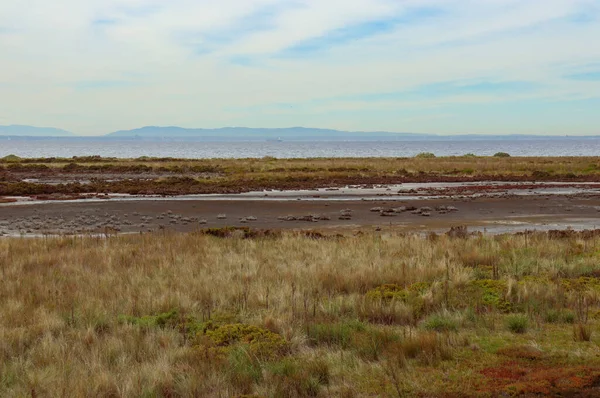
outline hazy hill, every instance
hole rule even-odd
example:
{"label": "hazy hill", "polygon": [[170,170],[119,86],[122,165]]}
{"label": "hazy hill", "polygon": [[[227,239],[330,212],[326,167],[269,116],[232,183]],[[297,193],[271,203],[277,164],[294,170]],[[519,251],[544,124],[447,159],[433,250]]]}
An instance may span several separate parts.
{"label": "hazy hill", "polygon": [[206,140],[275,140],[279,139],[296,141],[339,140],[383,140],[416,139],[430,137],[434,135],[403,133],[375,132],[351,132],[327,129],[297,127],[285,128],[261,128],[229,127],[213,129],[189,129],[178,127],[164,127],[148,126],[137,129],[118,131],[107,135],[106,137],[114,138],[165,139],[188,138]]}
{"label": "hazy hill", "polygon": [[38,127],[22,125],[9,125],[7,126],[0,126],[0,135],[5,136],[16,136],[39,137],[47,137],[76,136],[72,133],[61,129],[46,127]]}
{"label": "hazy hill", "polygon": [[406,133],[396,133],[376,131],[370,132],[353,132],[328,129],[299,127],[281,128],[263,128],[229,127],[212,129],[194,128],[148,126],[130,130],[123,130],[99,136],[80,136],[64,130],[55,128],[26,126],[22,125],[0,126],[0,137],[20,137],[25,140],[62,139],[94,141],[134,140],[151,141],[204,141],[208,142],[261,141],[283,140],[288,141],[456,141],[483,140],[487,141],[510,140],[557,140],[574,138],[581,139],[600,139],[600,136],[552,136],[515,134],[499,135],[469,134],[445,135]]}

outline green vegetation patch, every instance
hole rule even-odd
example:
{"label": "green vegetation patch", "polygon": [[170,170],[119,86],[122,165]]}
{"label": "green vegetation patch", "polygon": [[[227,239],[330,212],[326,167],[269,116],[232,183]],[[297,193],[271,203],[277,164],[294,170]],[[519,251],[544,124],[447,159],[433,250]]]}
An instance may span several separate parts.
{"label": "green vegetation patch", "polygon": [[441,313],[433,314],[429,316],[423,320],[422,325],[425,329],[433,331],[442,332],[454,332],[458,331],[459,325],[459,321],[456,316],[452,316],[453,314],[443,312]]}
{"label": "green vegetation patch", "polygon": [[522,314],[513,314],[506,317],[505,322],[507,328],[512,332],[518,334],[522,334],[526,332],[529,326],[529,320],[527,316]]}
{"label": "green vegetation patch", "polygon": [[594,277],[587,277],[582,277],[570,279],[561,279],[560,283],[563,288],[568,291],[595,291],[600,292],[600,278]]}
{"label": "green vegetation patch", "polygon": [[290,397],[294,396],[303,397],[316,397],[320,395],[322,388],[329,385],[331,376],[329,366],[324,360],[302,360],[287,358],[271,364],[267,367],[269,382],[274,388],[274,396],[279,397]]}
{"label": "green vegetation patch", "polygon": [[424,159],[429,159],[436,158],[436,156],[434,153],[428,152],[421,152],[414,157]]}
{"label": "green vegetation patch", "polygon": [[13,154],[10,154],[0,159],[3,162],[9,163],[14,162],[20,162],[21,160],[22,159],[18,156]]}
{"label": "green vegetation patch", "polygon": [[280,335],[269,330],[257,326],[239,323],[237,324],[227,324],[198,333],[209,338],[215,346],[221,349],[226,349],[237,346],[242,345],[246,347],[250,353],[262,358],[275,358],[285,354],[289,347],[287,341]]}
{"label": "green vegetation patch", "polygon": [[397,284],[385,284],[377,287],[367,292],[366,296],[371,299],[382,300],[405,300],[412,296],[420,295],[427,291],[431,287],[431,283],[427,282],[420,282],[404,287]]}
{"label": "green vegetation patch", "polygon": [[508,288],[506,280],[480,279],[482,280],[477,280],[471,281],[467,289],[469,293],[473,294],[475,299],[485,306],[491,307],[506,313],[513,311],[513,304],[505,298]]}
{"label": "green vegetation patch", "polygon": [[122,315],[118,318],[120,322],[138,326],[144,328],[171,328],[190,335],[193,336],[199,332],[203,332],[212,327],[214,321],[202,322],[191,316],[188,316],[181,314],[176,310],[171,311],[154,315],[134,316]]}

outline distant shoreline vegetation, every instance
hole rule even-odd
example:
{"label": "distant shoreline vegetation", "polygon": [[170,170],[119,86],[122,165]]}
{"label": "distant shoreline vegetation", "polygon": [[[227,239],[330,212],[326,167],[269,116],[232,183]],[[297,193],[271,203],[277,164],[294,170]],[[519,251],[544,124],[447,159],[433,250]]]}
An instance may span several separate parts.
{"label": "distant shoreline vegetation", "polygon": [[190,194],[237,193],[273,189],[282,190],[311,189],[327,187],[343,187],[351,185],[386,185],[408,183],[445,182],[507,181],[516,182],[546,181],[571,183],[582,182],[600,182],[600,157],[528,157],[494,156],[461,156],[437,157],[430,152],[422,156],[387,158],[310,158],[280,159],[270,156],[259,158],[231,159],[178,159],[166,157],[141,157],[130,159],[106,158],[98,156],[86,156],[66,158],[22,158],[13,154],[0,158],[0,173],[4,179],[0,184],[0,196],[47,195],[51,194],[78,195],[93,193],[115,193],[139,195],[181,195]]}

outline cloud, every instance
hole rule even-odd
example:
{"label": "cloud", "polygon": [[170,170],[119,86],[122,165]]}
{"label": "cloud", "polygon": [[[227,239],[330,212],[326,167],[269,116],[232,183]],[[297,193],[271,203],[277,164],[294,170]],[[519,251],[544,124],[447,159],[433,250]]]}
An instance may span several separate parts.
{"label": "cloud", "polygon": [[[509,116],[517,104],[532,111],[531,128],[546,132],[552,125],[538,109],[556,112],[555,103],[594,102],[599,92],[600,48],[594,39],[600,36],[600,3],[596,0],[546,0],[542,5],[538,1],[506,0],[172,0],[58,0],[50,3],[45,0],[5,0],[0,3],[0,88],[0,107],[19,124],[51,125],[83,133],[97,133],[149,124],[212,127],[235,124],[272,127],[286,125],[319,125],[357,130],[381,129],[403,131],[408,129],[444,133],[459,127],[446,125],[458,111],[465,133],[471,124],[480,132],[519,129]],[[565,124],[570,123],[583,133],[592,133],[600,121],[590,106],[579,105],[580,111],[564,112]],[[474,110],[487,105],[493,115],[487,128],[476,114],[465,111],[470,105]],[[399,119],[394,114],[403,112],[416,113]],[[445,117],[427,118],[428,113]]]}

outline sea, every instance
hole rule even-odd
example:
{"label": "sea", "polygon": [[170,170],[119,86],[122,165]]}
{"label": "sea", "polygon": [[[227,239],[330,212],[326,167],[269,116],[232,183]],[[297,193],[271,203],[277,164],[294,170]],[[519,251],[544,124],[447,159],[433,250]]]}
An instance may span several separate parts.
{"label": "sea", "polygon": [[274,157],[278,158],[361,157],[411,157],[422,152],[429,152],[439,156],[458,156],[469,154],[488,156],[500,152],[505,152],[513,156],[600,156],[600,138],[530,139],[481,140],[407,141],[376,141],[370,142],[360,141],[344,142],[340,141],[298,142],[289,141],[241,142],[157,141],[140,141],[132,140],[118,141],[54,139],[29,140],[0,138],[0,158],[12,154],[22,157],[65,157],[98,155],[104,157],[135,158],[143,156],[158,157],[191,158],[199,159],[208,158],[251,158]]}

